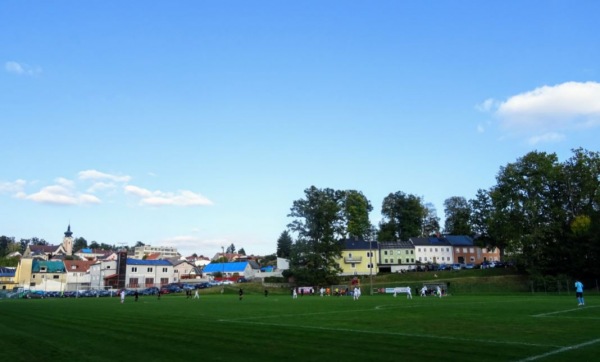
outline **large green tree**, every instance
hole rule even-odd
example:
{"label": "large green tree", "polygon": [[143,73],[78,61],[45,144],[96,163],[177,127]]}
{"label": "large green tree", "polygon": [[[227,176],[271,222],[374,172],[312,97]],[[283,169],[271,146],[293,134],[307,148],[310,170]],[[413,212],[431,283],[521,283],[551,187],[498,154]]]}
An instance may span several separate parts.
{"label": "large green tree", "polygon": [[457,235],[472,235],[472,230],[470,221],[471,213],[471,208],[469,203],[464,197],[454,196],[444,200],[445,221],[444,226],[444,231],[446,234]]}
{"label": "large green tree", "polygon": [[380,231],[378,236],[378,240],[383,241],[391,241],[408,240],[409,238],[419,236],[423,234],[423,222],[427,214],[427,209],[424,205],[420,197],[408,194],[399,191],[395,193],[391,193],[383,200],[381,213],[384,219],[380,222]]}
{"label": "large green tree", "polygon": [[288,226],[289,230],[297,234],[297,238],[292,247],[290,261],[290,271],[297,283],[312,286],[336,283],[338,278],[337,274],[341,271],[336,261],[341,255],[341,245],[340,241],[346,233],[344,226],[345,221],[344,210],[344,192],[334,190],[329,188],[321,189],[312,186],[305,190],[305,198],[294,201],[289,217],[295,218]]}
{"label": "large green tree", "polygon": [[344,198],[343,203],[344,212],[346,223],[346,231],[349,237],[355,237],[361,239],[366,239],[370,234],[372,229],[372,225],[369,218],[369,214],[373,209],[373,208],[370,202],[360,191],[352,190],[348,190],[343,193]]}
{"label": "large green tree", "polygon": [[86,239],[82,237],[79,237],[74,240],[73,249],[74,251],[78,251],[84,248],[87,248],[87,241]]}

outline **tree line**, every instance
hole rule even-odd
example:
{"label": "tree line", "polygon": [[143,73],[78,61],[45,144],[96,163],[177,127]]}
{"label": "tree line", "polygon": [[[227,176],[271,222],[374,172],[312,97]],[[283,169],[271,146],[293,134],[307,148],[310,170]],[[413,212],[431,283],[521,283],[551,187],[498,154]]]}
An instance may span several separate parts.
{"label": "tree line", "polygon": [[573,150],[570,158],[561,163],[556,154],[534,151],[500,168],[496,178],[496,184],[488,189],[479,189],[473,199],[453,195],[444,201],[445,222],[442,229],[434,205],[427,203],[420,197],[399,191],[388,194],[381,204],[382,219],[376,226],[370,223],[369,214],[373,209],[372,204],[360,191],[310,187],[304,191],[304,198],[294,201],[288,216],[294,219],[277,240],[277,256],[290,259],[289,275],[308,285],[331,284],[337,281],[338,268],[336,261],[341,255],[341,240],[349,238],[383,241],[407,240],[412,237],[446,234],[472,236],[479,247],[500,248],[505,259],[509,259],[522,271],[531,274],[554,275],[563,274],[582,277],[598,275],[600,270],[600,153],[579,148]]}

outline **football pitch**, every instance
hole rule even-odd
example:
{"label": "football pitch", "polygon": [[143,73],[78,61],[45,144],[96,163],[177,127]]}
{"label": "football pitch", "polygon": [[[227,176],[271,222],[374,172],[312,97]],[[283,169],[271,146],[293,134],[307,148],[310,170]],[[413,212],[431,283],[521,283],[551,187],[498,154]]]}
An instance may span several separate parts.
{"label": "football pitch", "polygon": [[363,295],[357,302],[350,297],[299,296],[296,300],[285,294],[246,294],[241,302],[234,290],[224,294],[201,295],[200,299],[186,299],[185,295],[140,298],[137,303],[129,296],[122,305],[118,298],[41,299],[31,300],[0,300],[0,354],[5,361],[173,361],[194,360],[217,361],[422,361],[426,360],[465,361],[596,361],[600,353],[600,301],[598,295],[586,296],[586,306],[578,307],[574,295],[552,296],[524,294],[500,296],[467,295],[449,296],[441,298],[415,296],[409,301],[405,295]]}

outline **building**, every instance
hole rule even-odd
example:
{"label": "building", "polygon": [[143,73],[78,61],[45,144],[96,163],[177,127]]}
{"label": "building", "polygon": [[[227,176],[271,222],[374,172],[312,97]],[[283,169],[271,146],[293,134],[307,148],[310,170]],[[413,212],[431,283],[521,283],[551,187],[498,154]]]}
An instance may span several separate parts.
{"label": "building", "polygon": [[181,257],[176,248],[163,246],[155,247],[148,245],[140,246],[135,247],[134,252],[133,258],[140,260],[144,259],[147,255],[156,253],[160,253],[159,259],[167,259],[177,257],[177,258]]}
{"label": "building", "polygon": [[64,291],[66,286],[67,279],[66,278],[67,275],[63,261],[58,260],[54,261],[50,261],[38,259],[22,258],[20,262],[15,275],[15,280],[18,285],[22,286],[26,289],[48,291]]}
{"label": "building", "polygon": [[409,241],[399,241],[395,242],[378,242],[379,248],[378,252],[379,256],[379,262],[378,267],[380,272],[401,272],[411,270],[416,268],[415,251],[414,245]]}
{"label": "building", "polygon": [[218,263],[211,263],[205,266],[202,273],[213,276],[218,273],[222,274],[222,276],[226,278],[237,277],[243,277],[247,279],[252,279],[260,274],[260,270],[258,266],[255,262],[251,261],[246,261],[242,262]]}
{"label": "building", "polygon": [[415,253],[415,259],[418,264],[451,264],[453,261],[453,250],[451,245],[447,239],[435,237],[415,237],[408,240],[414,245]]}
{"label": "building", "polygon": [[173,266],[168,260],[143,260],[127,258],[126,262],[125,287],[134,289],[136,288],[161,287],[173,282],[174,275]]}
{"label": "building", "polygon": [[378,242],[374,241],[366,241],[358,239],[347,239],[342,241],[342,249],[341,256],[337,261],[338,265],[343,270],[338,274],[342,276],[359,275],[367,275],[379,273],[378,265],[379,263]]}
{"label": "building", "polygon": [[97,261],[91,265],[89,269],[90,279],[90,289],[105,289],[108,287],[116,287],[117,284],[113,285],[108,282],[112,280],[116,283],[117,269],[117,260],[118,259],[114,258],[109,260],[101,260]]}
{"label": "building", "polygon": [[15,278],[16,272],[16,268],[4,267],[0,267],[0,290],[11,290],[16,286],[18,285]]}
{"label": "building", "polygon": [[196,266],[186,260],[179,260],[175,261],[171,261],[173,268],[173,282],[177,282],[184,281],[187,279],[194,279],[197,277],[201,277],[201,273],[202,274]]}
{"label": "building", "polygon": [[65,260],[63,261],[67,275],[66,280],[66,285],[64,290],[72,291],[83,290],[87,290],[91,289],[91,276],[89,270],[94,263],[93,261],[83,260]]}

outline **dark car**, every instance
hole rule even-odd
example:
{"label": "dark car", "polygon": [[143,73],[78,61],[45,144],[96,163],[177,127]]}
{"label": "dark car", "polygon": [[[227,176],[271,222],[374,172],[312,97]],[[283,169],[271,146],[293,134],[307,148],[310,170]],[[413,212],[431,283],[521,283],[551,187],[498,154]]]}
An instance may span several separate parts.
{"label": "dark car", "polygon": [[211,285],[207,282],[202,282],[195,285],[196,290],[197,289],[203,289],[211,287]]}
{"label": "dark car", "polygon": [[144,289],[138,294],[145,295],[154,295],[158,294],[159,290],[159,288],[155,287],[150,287],[145,289]]}

